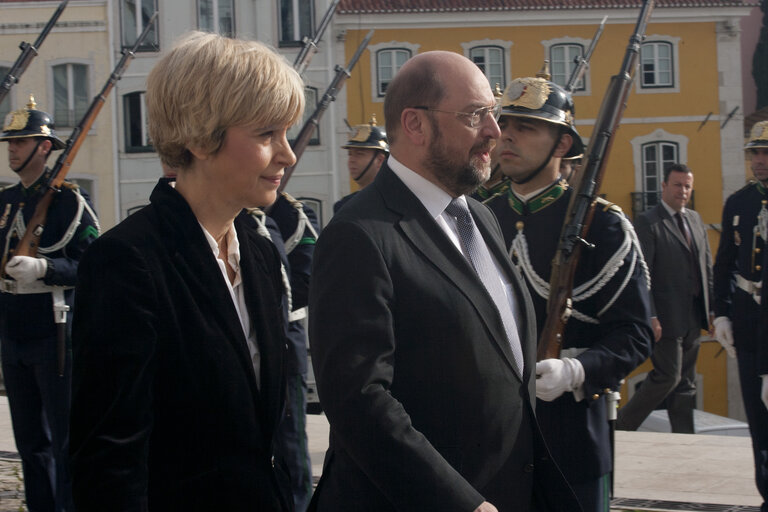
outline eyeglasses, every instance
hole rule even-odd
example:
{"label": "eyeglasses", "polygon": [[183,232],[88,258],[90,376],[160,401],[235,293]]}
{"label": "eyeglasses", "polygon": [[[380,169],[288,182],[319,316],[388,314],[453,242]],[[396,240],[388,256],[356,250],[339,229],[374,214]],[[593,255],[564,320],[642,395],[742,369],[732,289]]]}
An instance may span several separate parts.
{"label": "eyeglasses", "polygon": [[441,110],[425,106],[414,106],[410,108],[434,112],[437,112],[453,114],[458,117],[468,119],[470,127],[475,128],[485,121],[488,115],[492,115],[494,120],[498,121],[501,111],[501,104],[494,104],[496,105],[480,108],[472,112],[461,112]]}

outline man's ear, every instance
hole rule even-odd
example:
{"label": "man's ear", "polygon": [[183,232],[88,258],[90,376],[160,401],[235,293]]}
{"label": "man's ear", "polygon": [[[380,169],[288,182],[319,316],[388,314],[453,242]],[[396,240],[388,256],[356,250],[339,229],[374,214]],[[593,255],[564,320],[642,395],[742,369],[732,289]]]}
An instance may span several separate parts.
{"label": "man's ear", "polygon": [[573,140],[572,136],[568,133],[562,133],[553,155],[554,157],[561,158],[565,156],[568,152],[573,144]]}
{"label": "man's ear", "polygon": [[52,141],[48,139],[44,139],[40,144],[38,147],[38,151],[40,151],[47,157],[49,156],[52,150],[53,145]]}
{"label": "man's ear", "polygon": [[414,145],[420,146],[424,145],[427,139],[428,124],[425,119],[423,114],[426,113],[410,108],[406,108],[401,114],[401,130],[403,135],[409,138]]}

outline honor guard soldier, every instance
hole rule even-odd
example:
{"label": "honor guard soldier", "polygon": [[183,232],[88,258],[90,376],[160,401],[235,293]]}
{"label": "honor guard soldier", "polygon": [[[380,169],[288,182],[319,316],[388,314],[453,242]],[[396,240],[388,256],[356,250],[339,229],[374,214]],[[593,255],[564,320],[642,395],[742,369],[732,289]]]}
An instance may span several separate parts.
{"label": "honor guard soldier", "polygon": [[257,224],[259,233],[271,240],[279,252],[283,266],[288,318],[288,352],[287,375],[288,385],[285,414],[276,434],[276,452],[283,457],[291,479],[289,494],[293,496],[295,511],[303,512],[307,509],[312,493],[312,475],[306,427],[307,383],[308,361],[307,336],[304,322],[307,314],[309,284],[313,254],[319,228],[315,211],[283,191],[266,213],[261,209],[254,209],[249,212]]}
{"label": "honor guard soldier", "polygon": [[[566,326],[560,359],[544,359],[536,364],[537,418],[552,455],[579,498],[585,512],[608,511],[612,452],[608,410],[622,379],[647,358],[651,351],[650,312],[647,269],[632,225],[618,207],[599,199],[593,221],[585,239],[593,248],[583,248],[574,279],[572,315]],[[500,136],[495,150],[501,170],[511,181],[507,196],[497,198],[487,204],[497,216],[513,261],[525,277],[533,298],[539,331],[545,322],[551,269],[572,191],[560,173],[561,160],[582,154],[583,144],[574,126],[572,96],[545,76],[518,78],[508,85],[501,100]]]}
{"label": "honor guard soldier", "polygon": [[768,511],[768,412],[760,399],[761,383],[757,357],[759,351],[758,342],[758,328],[760,315],[761,272],[768,227],[768,181],[768,121],[762,121],[755,124],[745,148],[755,180],[733,194],[726,200],[722,217],[722,232],[713,270],[714,286],[715,337],[730,354],[737,357],[741,389],[753,446],[757,487],[763,499],[761,511]]}
{"label": "honor guard soldier", "polygon": [[[368,124],[358,125],[354,127],[353,135],[342,148],[348,151],[348,167],[350,176],[358,185],[360,191],[372,182],[389,153],[389,148],[386,133],[382,127],[377,126],[376,118],[373,114]],[[353,192],[343,197],[332,206],[334,215],[350,199],[357,193]]]}
{"label": "honor guard soldier", "polygon": [[[20,183],[0,190],[0,239],[2,243],[2,275],[0,299],[0,340],[2,344],[2,365],[16,443],[22,461],[27,507],[35,511],[72,511],[72,502],[68,463],[69,412],[71,363],[69,344],[70,313],[60,313],[72,307],[78,262],[83,252],[98,235],[99,225],[86,194],[75,185],[65,182],[49,207],[36,257],[15,256],[14,252],[46,188],[51,172],[45,163],[52,151],[63,149],[66,145],[55,135],[53,119],[47,113],[36,109],[35,99],[31,98],[26,108],[12,112],[6,118],[0,140],[8,142],[10,168],[19,175]],[[59,321],[66,321],[66,339],[58,338],[54,309]]]}
{"label": "honor guard soldier", "polygon": [[[478,187],[471,197],[481,202],[486,203],[492,201],[495,197],[504,196],[508,193],[509,187],[509,182],[506,176],[501,172],[499,164],[496,157],[496,152],[492,150],[491,157],[491,174],[487,181]],[[499,84],[497,83],[494,89],[494,94],[498,102],[503,94]]]}

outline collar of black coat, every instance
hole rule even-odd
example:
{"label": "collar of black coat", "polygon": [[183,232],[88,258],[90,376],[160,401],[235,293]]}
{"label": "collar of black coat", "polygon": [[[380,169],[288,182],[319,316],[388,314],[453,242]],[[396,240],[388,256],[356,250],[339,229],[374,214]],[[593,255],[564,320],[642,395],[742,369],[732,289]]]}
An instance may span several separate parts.
{"label": "collar of black coat", "polygon": [[51,175],[51,170],[47,166],[44,171],[41,175],[30,187],[26,188],[22,185],[20,188],[23,195],[28,198],[36,194],[40,190],[45,187]]}
{"label": "collar of black coat", "polygon": [[767,192],[765,186],[759,181],[755,181],[755,182],[757,189],[761,194],[766,195]]}
{"label": "collar of black coat", "polygon": [[538,194],[526,202],[517,197],[510,186],[508,196],[508,204],[515,212],[521,215],[535,213],[551,205],[565,193],[569,186],[566,180],[561,178],[553,183]]}

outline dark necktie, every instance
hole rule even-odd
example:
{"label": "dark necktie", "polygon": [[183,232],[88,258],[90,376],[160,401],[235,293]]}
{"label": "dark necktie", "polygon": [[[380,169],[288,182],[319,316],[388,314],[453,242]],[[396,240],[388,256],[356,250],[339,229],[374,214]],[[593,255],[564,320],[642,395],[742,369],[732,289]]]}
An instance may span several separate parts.
{"label": "dark necktie", "polygon": [[490,253],[465,204],[457,199],[453,199],[445,211],[456,219],[456,224],[461,244],[469,258],[469,262],[481,280],[484,286],[491,297],[502,320],[517,369],[521,376],[523,371],[523,354],[511,303],[507,297],[500,277]]}
{"label": "dark necktie", "polygon": [[693,291],[693,296],[698,297],[701,292],[701,272],[698,263],[698,255],[695,247],[692,241],[691,234],[687,224],[681,212],[677,212],[675,216],[677,223],[679,229],[683,235],[689,250],[690,262],[694,272],[695,280]]}

